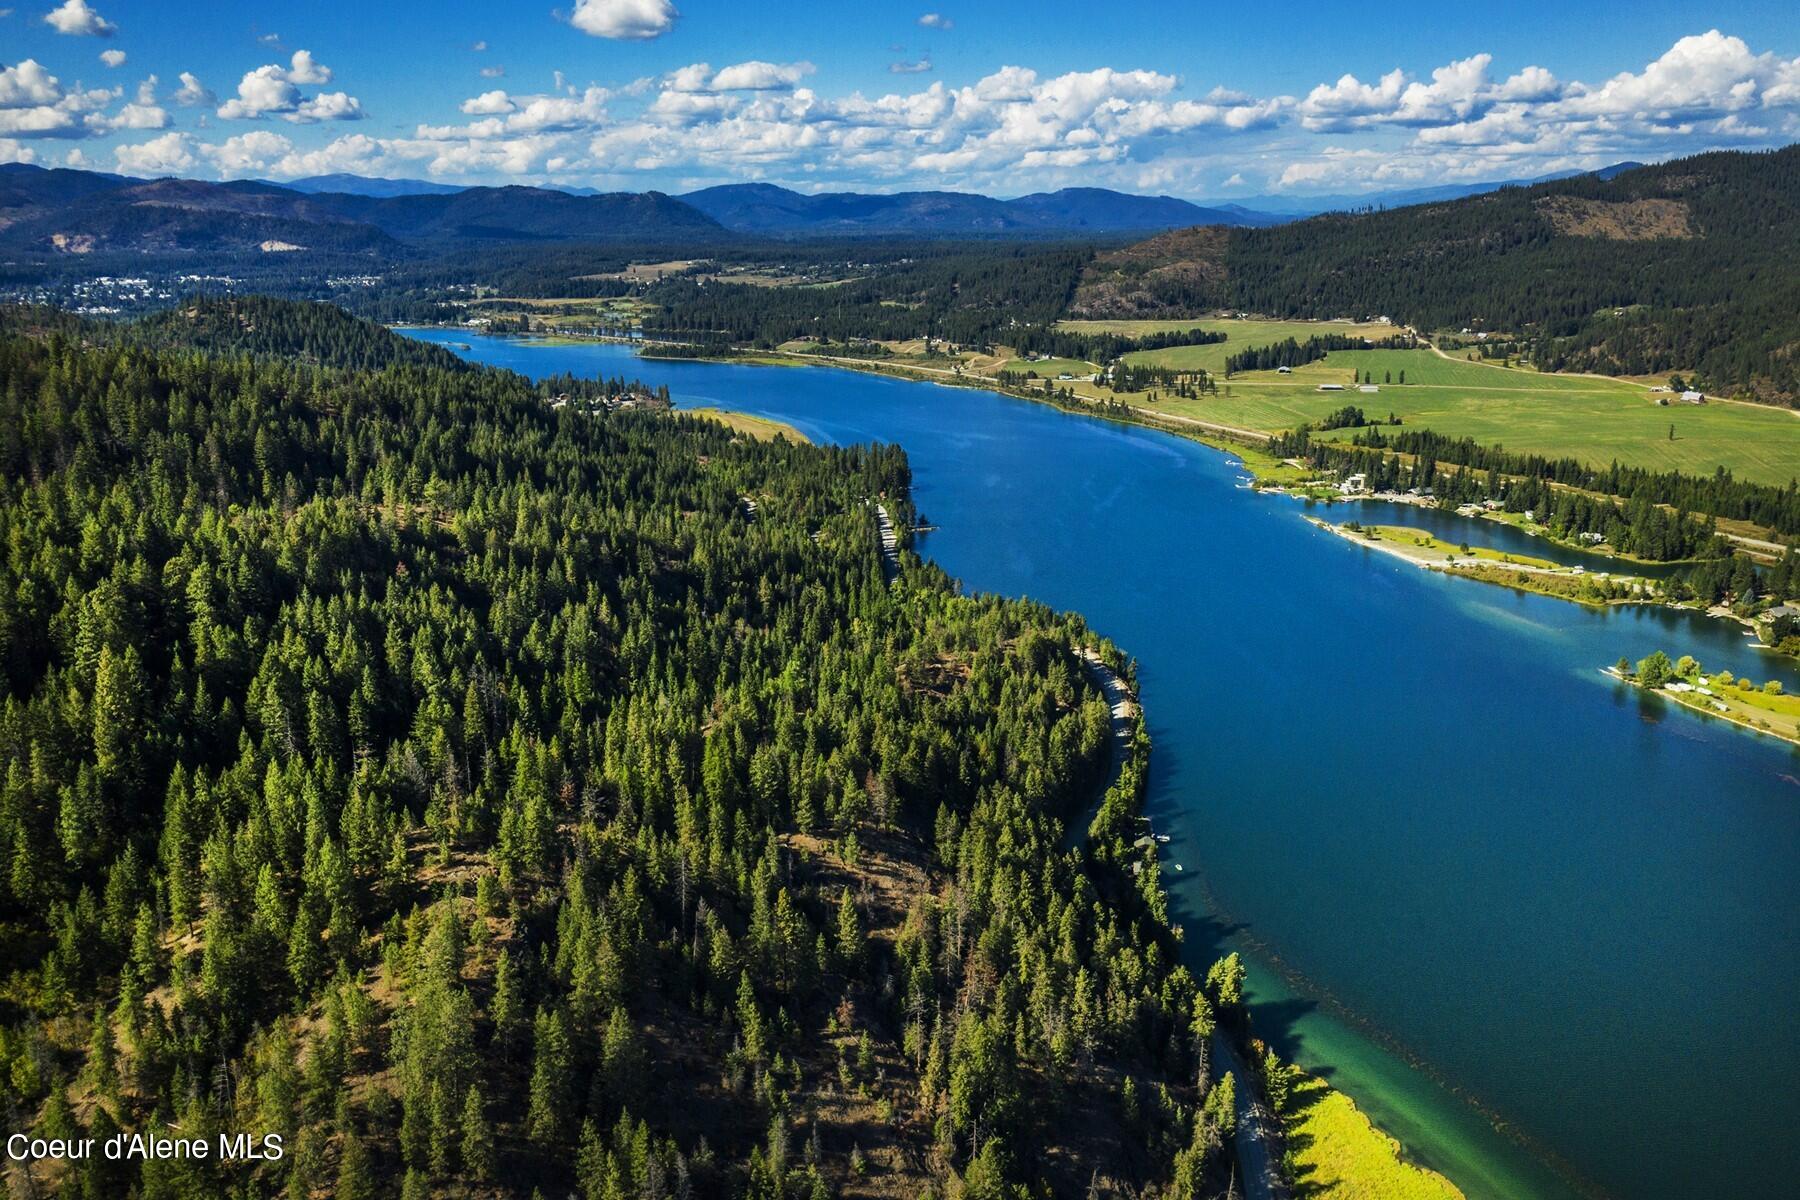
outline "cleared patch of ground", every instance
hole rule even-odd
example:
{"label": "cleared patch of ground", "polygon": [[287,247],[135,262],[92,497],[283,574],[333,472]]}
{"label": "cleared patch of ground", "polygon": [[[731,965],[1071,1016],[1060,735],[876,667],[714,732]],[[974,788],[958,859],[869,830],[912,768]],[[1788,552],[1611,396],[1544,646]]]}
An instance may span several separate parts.
{"label": "cleared patch of ground", "polygon": [[1693,237],[1694,233],[1685,201],[1664,198],[1649,198],[1612,202],[1572,196],[1547,196],[1538,202],[1537,208],[1560,234],[1632,241]]}

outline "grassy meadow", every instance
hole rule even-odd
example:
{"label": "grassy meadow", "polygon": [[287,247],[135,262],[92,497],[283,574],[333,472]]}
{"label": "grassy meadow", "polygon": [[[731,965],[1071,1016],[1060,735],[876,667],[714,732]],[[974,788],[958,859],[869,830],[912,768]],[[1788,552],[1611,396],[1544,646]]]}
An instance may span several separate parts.
{"label": "grassy meadow", "polygon": [[[1551,374],[1421,350],[1342,350],[1286,374],[1250,371],[1220,382],[1220,394],[1194,399],[1159,397],[1156,409],[1211,422],[1271,432],[1318,420],[1349,403],[1376,417],[1396,412],[1408,426],[1546,456],[1570,456],[1602,466],[1616,459],[1628,465],[1709,475],[1721,465],[1741,478],[1780,485],[1800,476],[1800,415],[1786,409],[1716,400],[1704,405],[1661,404],[1642,382],[1589,376]],[[1358,331],[1374,339],[1394,332],[1391,327],[1345,323],[1209,319],[1188,321],[1062,322],[1071,330],[1145,333],[1164,328],[1223,328],[1229,339],[1221,344],[1135,352],[1128,360],[1221,373],[1228,354],[1292,337],[1300,341],[1317,334]],[[1371,370],[1380,392],[1368,395],[1353,390],[1356,378]],[[1076,386],[1078,392],[1143,404],[1147,396],[1114,396],[1097,388]],[[1346,391],[1318,392],[1324,383],[1344,384]],[[1329,436],[1350,437],[1348,429]]]}
{"label": "grassy meadow", "polygon": [[1090,362],[1065,358],[1053,358],[1034,362],[1021,359],[1011,359],[998,366],[998,371],[1016,372],[1021,374],[1034,373],[1039,377],[1055,380],[1059,374],[1066,373],[1079,377],[1095,374],[1098,370],[1097,366]]}
{"label": "grassy meadow", "polygon": [[758,441],[772,441],[778,436],[785,437],[791,441],[804,443],[810,440],[797,429],[786,423],[751,414],[709,407],[679,409],[682,414],[707,418],[725,425],[736,432]]}
{"label": "grassy meadow", "polygon": [[1398,1142],[1375,1127],[1347,1096],[1331,1089],[1319,1078],[1305,1075],[1294,1089],[1295,1115],[1287,1121],[1288,1167],[1298,1195],[1317,1200],[1463,1200],[1463,1193],[1445,1178],[1403,1160]]}

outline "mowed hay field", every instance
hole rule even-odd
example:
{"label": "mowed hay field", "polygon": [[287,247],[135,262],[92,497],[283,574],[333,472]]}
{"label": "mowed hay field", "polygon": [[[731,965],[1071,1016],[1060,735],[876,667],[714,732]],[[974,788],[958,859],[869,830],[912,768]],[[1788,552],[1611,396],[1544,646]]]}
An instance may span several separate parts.
{"label": "mowed hay field", "polygon": [[1021,359],[1011,359],[1000,365],[997,370],[1023,374],[1034,373],[1040,378],[1056,379],[1059,374],[1066,373],[1079,377],[1094,375],[1099,370],[1095,364],[1083,361],[1063,358],[1052,358],[1034,362]]}
{"label": "mowed hay field", "polygon": [[[1665,406],[1641,383],[1593,376],[1546,374],[1422,350],[1340,350],[1285,375],[1272,371],[1243,373],[1220,381],[1221,393],[1197,399],[1161,398],[1155,408],[1215,423],[1273,432],[1318,419],[1346,405],[1357,405],[1374,420],[1395,412],[1407,426],[1550,457],[1571,457],[1603,467],[1614,460],[1632,466],[1709,475],[1722,466],[1740,478],[1781,486],[1800,476],[1800,415],[1785,409],[1715,400],[1700,406],[1672,403]],[[1136,352],[1128,358],[1183,369],[1203,368],[1220,375],[1226,355],[1259,345],[1357,329],[1373,339],[1392,330],[1335,323],[1223,321],[1141,323],[1172,327],[1224,328],[1229,338],[1225,344]],[[1355,380],[1362,371],[1373,371],[1378,394],[1356,392]],[[1344,392],[1318,392],[1323,383],[1345,384]],[[1130,321],[1064,324],[1132,326]],[[1326,436],[1350,437],[1352,430]]]}
{"label": "mowed hay field", "polygon": [[1079,320],[1058,322],[1058,329],[1080,333],[1112,333],[1135,337],[1162,332],[1183,332],[1196,328],[1227,334],[1226,342],[1197,346],[1176,347],[1157,351],[1140,351],[1125,356],[1126,361],[1153,363],[1181,370],[1203,369],[1215,373],[1223,373],[1226,357],[1246,349],[1273,344],[1291,338],[1302,343],[1310,337],[1333,333],[1379,340],[1401,332],[1396,326],[1376,323],[1252,320],[1229,318],[1197,318],[1184,320]]}

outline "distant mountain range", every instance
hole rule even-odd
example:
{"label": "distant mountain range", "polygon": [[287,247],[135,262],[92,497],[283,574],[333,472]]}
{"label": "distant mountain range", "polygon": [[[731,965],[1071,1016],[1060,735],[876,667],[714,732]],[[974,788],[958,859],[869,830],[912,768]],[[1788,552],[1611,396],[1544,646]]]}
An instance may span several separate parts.
{"label": "distant mountain range", "polygon": [[[824,233],[857,234],[1056,232],[1060,231],[1147,232],[1204,224],[1262,227],[1326,212],[1399,207],[1444,201],[1583,175],[1607,180],[1642,163],[1623,162],[1589,172],[1568,171],[1527,178],[1440,185],[1366,193],[1267,194],[1231,199],[1189,201],[1167,196],[1147,197],[1098,188],[1070,188],[1005,200],[977,194],[932,191],[886,194],[801,192],[765,183],[722,185],[676,196],[736,232],[790,235]],[[417,180],[369,178],[346,174],[330,174],[271,184],[309,193],[342,193],[383,197],[453,193],[465,187]],[[597,195],[597,189],[561,186],[552,189],[575,195]]]}
{"label": "distant mountain range", "polygon": [[951,235],[1148,232],[1199,224],[1264,224],[1271,219],[1246,212],[1206,208],[1169,196],[1139,196],[1098,188],[1072,188],[1002,200],[978,194],[932,191],[877,194],[838,192],[807,194],[765,183],[721,185],[678,197],[733,231],[780,236],[809,235]]}
{"label": "distant mountain range", "polygon": [[[419,180],[366,177],[343,173],[333,173],[279,182],[264,180],[265,184],[310,194],[335,193],[383,198],[416,195],[448,195],[467,190],[466,185],[452,185]],[[592,189],[563,189],[575,194],[594,194]]]}
{"label": "distant mountain range", "polygon": [[0,164],[0,249],[18,253],[295,253],[307,251],[394,256],[415,248],[531,241],[587,241],[633,239],[711,239],[726,234],[718,223],[691,206],[658,192],[576,195],[548,189],[516,187],[450,189],[442,192],[376,195],[306,190],[252,181],[218,183],[172,178],[148,181],[97,173]]}
{"label": "distant mountain range", "polygon": [[[679,196],[533,187],[465,187],[415,180],[322,175],[280,184],[249,180],[220,183],[171,178],[148,181],[106,173],[0,164],[0,251],[32,254],[148,253],[157,254],[326,252],[380,257],[456,245],[516,242],[629,240],[705,242],[734,234],[763,237],[876,236],[908,237],[1146,235],[1195,226],[1268,227],[1318,212],[1439,202],[1532,181],[1453,185],[1356,196],[1260,197],[1205,206],[1170,196],[1140,196],[1099,188],[1072,188],[1005,199],[951,191],[803,193],[763,182],[717,186]],[[1622,164],[1594,174],[1605,180],[1636,164]]]}
{"label": "distant mountain range", "polygon": [[1241,224],[1272,224],[1322,213],[1396,208],[1428,203],[1436,203],[1489,193],[1508,187],[1520,187],[1588,175],[1607,181],[1623,171],[1635,169],[1644,165],[1636,162],[1624,162],[1591,171],[1565,171],[1531,178],[1443,185],[1354,194],[1349,193],[1308,195],[1270,194],[1241,198],[1235,201],[1200,201],[1204,205],[1227,211],[1243,210],[1264,219],[1260,221],[1246,221]]}

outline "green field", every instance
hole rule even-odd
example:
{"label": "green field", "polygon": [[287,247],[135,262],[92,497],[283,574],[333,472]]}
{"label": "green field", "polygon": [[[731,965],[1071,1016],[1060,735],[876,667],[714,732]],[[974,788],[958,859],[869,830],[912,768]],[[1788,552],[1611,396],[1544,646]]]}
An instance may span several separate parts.
{"label": "green field", "polygon": [[[1318,419],[1350,403],[1374,417],[1397,413],[1407,425],[1524,452],[1573,457],[1603,466],[1615,459],[1628,465],[1708,475],[1722,465],[1741,478],[1781,485],[1800,475],[1800,417],[1788,410],[1729,402],[1661,406],[1647,389],[1635,383],[1587,376],[1555,375],[1439,357],[1431,350],[1339,351],[1284,376],[1273,372],[1246,373],[1221,382],[1221,393],[1198,399],[1164,399],[1157,408],[1203,420],[1273,432]],[[1318,392],[1320,383],[1350,384],[1356,371],[1374,370],[1379,393]],[[1405,370],[1407,384],[1383,382]]]}
{"label": "green field", "polygon": [[1400,331],[1392,325],[1370,323],[1260,320],[1225,318],[1204,318],[1173,321],[1063,321],[1057,327],[1074,332],[1099,333],[1103,332],[1137,336],[1160,332],[1199,329],[1225,333],[1228,339],[1222,343],[1133,352],[1124,356],[1126,362],[1162,365],[1181,370],[1203,370],[1222,374],[1227,357],[1245,350],[1273,344],[1291,338],[1302,343],[1311,337],[1329,334],[1359,335],[1373,339],[1389,338]]}
{"label": "green field", "polygon": [[1463,546],[1442,541],[1427,531],[1405,526],[1375,525],[1364,527],[1359,536],[1371,541],[1384,541],[1399,548],[1410,557],[1423,561],[1444,561],[1477,559],[1512,565],[1523,565],[1546,569],[1563,569],[1560,564],[1545,559],[1509,553],[1478,545]]}
{"label": "green field", "polygon": [[997,370],[1021,373],[1035,373],[1038,377],[1055,380],[1059,374],[1067,373],[1077,377],[1083,377],[1095,374],[1098,369],[1093,363],[1065,358],[1053,358],[1042,361],[1032,362],[1021,359],[1006,360]]}

